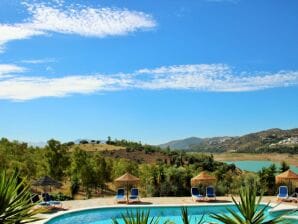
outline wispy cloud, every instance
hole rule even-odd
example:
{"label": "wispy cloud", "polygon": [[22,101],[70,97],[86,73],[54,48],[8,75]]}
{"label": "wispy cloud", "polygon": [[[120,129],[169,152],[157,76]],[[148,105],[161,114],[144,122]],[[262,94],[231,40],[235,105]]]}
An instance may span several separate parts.
{"label": "wispy cloud", "polygon": [[63,10],[43,5],[44,4],[36,4],[28,8],[33,17],[31,23],[27,25],[35,30],[64,33],[69,34],[76,34],[86,36],[104,37],[111,35],[122,35],[141,29],[151,28],[155,26],[155,22],[150,15],[148,15],[142,12],[132,11],[125,9],[101,8],[82,7],[77,9],[73,7]]}
{"label": "wispy cloud", "polygon": [[117,90],[117,83],[121,84],[121,80],[117,79],[110,78],[98,75],[92,76],[71,76],[59,78],[33,77],[15,77],[11,79],[7,79],[3,81],[0,81],[0,98],[14,100],[18,101],[22,101],[44,97],[64,97],[73,94],[87,94],[100,91]]}
{"label": "wispy cloud", "polygon": [[29,64],[40,64],[53,63],[58,61],[54,58],[45,58],[43,59],[31,59],[21,60],[20,63]]}
{"label": "wispy cloud", "polygon": [[24,39],[39,35],[45,35],[51,33],[55,33],[72,34],[84,36],[103,37],[115,35],[123,35],[140,30],[149,29],[155,27],[156,23],[152,17],[152,16],[142,12],[127,10],[129,9],[103,8],[95,8],[79,5],[74,5],[66,7],[63,7],[62,2],[58,1],[57,5],[40,3],[23,3],[27,8],[28,12],[31,16],[21,23],[9,24],[0,24],[0,50],[3,50],[4,44],[10,41]]}
{"label": "wispy cloud", "polygon": [[12,75],[16,73],[18,74],[24,72],[26,69],[22,67],[12,64],[0,64],[0,80],[4,78],[8,78],[14,76]]}
{"label": "wispy cloud", "polygon": [[0,65],[0,74],[10,75],[12,73],[21,72],[18,76],[15,75],[0,81],[0,99],[23,101],[44,97],[63,97],[75,94],[88,94],[111,91],[118,91],[128,89],[162,90],[163,89],[186,90],[218,92],[236,92],[253,91],[281,87],[293,86],[298,85],[298,71],[280,71],[273,73],[256,72],[250,74],[247,72],[235,73],[232,68],[225,64],[194,64],[190,65],[181,65],[167,66],[151,69],[141,69],[131,74],[122,73],[105,75],[100,74],[90,75],[75,75],[56,78],[41,77],[27,77],[20,74],[26,69],[12,65]]}
{"label": "wispy cloud", "polygon": [[279,71],[275,73],[266,73],[258,72],[250,74],[246,72],[236,73],[227,65],[223,64],[199,64],[195,65],[183,65],[163,67],[152,69],[143,69],[138,71],[138,73],[150,75],[148,76],[146,82],[140,82],[140,87],[147,89],[190,89],[203,91],[224,92],[236,92],[260,90],[270,88],[283,87],[298,84],[298,71]]}
{"label": "wispy cloud", "polygon": [[33,36],[39,35],[43,35],[45,33],[44,32],[39,30],[35,30],[31,28],[24,26],[24,24],[15,24],[11,25],[7,24],[1,24],[0,22],[0,52],[3,52],[4,50],[4,46],[7,42],[15,40],[25,39],[29,38]]}

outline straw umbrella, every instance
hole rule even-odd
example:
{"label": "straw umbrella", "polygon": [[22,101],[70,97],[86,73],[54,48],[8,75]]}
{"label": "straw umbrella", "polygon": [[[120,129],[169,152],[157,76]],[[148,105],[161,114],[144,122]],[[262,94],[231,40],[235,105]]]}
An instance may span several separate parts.
{"label": "straw umbrella", "polygon": [[44,176],[40,178],[33,182],[33,185],[36,186],[41,186],[43,187],[50,186],[50,190],[51,190],[51,186],[58,187],[62,186],[60,185],[62,184],[52,178],[48,176]]}
{"label": "straw umbrella", "polygon": [[196,176],[191,179],[191,185],[194,186],[200,184],[204,184],[206,185],[215,183],[216,179],[214,176],[209,175],[206,171],[202,171],[199,175]]}
{"label": "straw umbrella", "polygon": [[119,177],[114,180],[117,185],[124,185],[126,186],[127,200],[128,202],[128,186],[131,185],[138,184],[140,179],[127,172],[123,175]]}
{"label": "straw umbrella", "polygon": [[295,186],[298,186],[298,174],[297,174],[289,169],[289,170],[286,171],[280,174],[275,177],[276,184],[281,183],[285,183],[287,182],[290,186],[290,182],[291,183],[295,184]]}

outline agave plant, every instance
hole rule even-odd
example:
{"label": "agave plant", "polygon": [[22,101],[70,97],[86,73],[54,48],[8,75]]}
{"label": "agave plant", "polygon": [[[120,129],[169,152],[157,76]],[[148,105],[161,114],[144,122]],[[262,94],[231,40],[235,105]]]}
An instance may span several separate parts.
{"label": "agave plant", "polygon": [[[124,223],[127,224],[159,224],[160,218],[161,217],[151,217],[150,219],[150,210],[145,211],[143,210],[137,209],[135,214],[131,211],[128,211],[124,214],[121,215],[121,217]],[[115,219],[117,218],[112,218],[113,224],[119,224],[119,222]],[[164,224],[169,224],[173,222],[167,221],[164,222]]]}
{"label": "agave plant", "polygon": [[277,217],[273,219],[265,221],[266,217],[265,212],[269,205],[269,203],[262,207],[261,208],[260,203],[262,198],[262,194],[257,200],[257,192],[256,187],[244,187],[246,188],[241,188],[239,193],[240,195],[240,202],[237,202],[233,196],[232,199],[239,213],[238,212],[228,208],[227,209],[230,215],[222,214],[211,214],[211,217],[216,219],[226,224],[274,224],[282,222],[281,218]]}
{"label": "agave plant", "polygon": [[[181,207],[181,216],[183,224],[190,224],[191,222],[192,217],[189,215],[188,214],[188,208],[186,207]],[[195,223],[198,224],[203,224],[204,222],[204,214],[198,222],[196,219]]]}
{"label": "agave plant", "polygon": [[39,211],[33,209],[34,204],[31,203],[31,195],[29,191],[29,185],[25,184],[24,180],[20,180],[16,172],[9,176],[7,175],[5,171],[0,171],[0,223],[6,224],[27,223],[39,220],[38,218],[34,217]]}

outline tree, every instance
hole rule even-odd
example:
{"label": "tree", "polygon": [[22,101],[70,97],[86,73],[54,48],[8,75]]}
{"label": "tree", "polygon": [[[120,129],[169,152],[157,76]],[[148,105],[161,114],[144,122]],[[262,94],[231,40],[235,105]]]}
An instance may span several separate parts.
{"label": "tree", "polygon": [[82,165],[80,171],[80,176],[81,182],[84,188],[85,188],[86,196],[88,198],[92,197],[91,196],[91,188],[95,186],[96,184],[96,178],[95,173],[92,166],[91,165],[89,161],[87,163],[83,164]]}
{"label": "tree", "polygon": [[60,142],[53,139],[52,139],[48,141],[48,145],[46,147],[45,160],[47,161],[49,173],[50,176],[58,180],[61,180],[64,175],[65,170],[66,170],[69,165],[69,158],[67,152],[67,147],[66,145],[62,145]]}
{"label": "tree", "polygon": [[240,189],[239,193],[240,195],[240,202],[237,202],[233,196],[232,199],[239,213],[238,212],[227,207],[227,211],[230,213],[229,215],[225,214],[211,214],[211,217],[217,220],[226,224],[270,224],[280,223],[282,221],[279,216],[270,220],[266,220],[266,214],[265,212],[269,205],[269,203],[262,207],[260,204],[262,197],[261,195],[257,200],[257,188],[255,187],[248,186]]}
{"label": "tree", "polygon": [[265,188],[265,193],[270,194],[274,194],[275,192],[275,178],[276,170],[276,166],[277,165],[273,164],[271,166],[267,168],[263,167],[261,171],[258,172],[258,174],[260,178],[260,183],[263,183],[263,187]]}
{"label": "tree", "polygon": [[72,184],[71,189],[73,195],[78,189],[80,184],[84,187],[86,194],[87,198],[89,198],[91,194],[90,188],[96,185],[96,177],[95,172],[92,165],[91,160],[89,156],[86,151],[81,150],[78,146],[74,151],[72,155],[71,160],[70,172]]}
{"label": "tree", "polygon": [[12,173],[14,174],[8,176],[5,171],[1,171],[0,174],[0,223],[6,224],[25,223],[33,222],[39,220],[35,216],[40,210],[32,210],[35,204],[31,203],[31,194],[29,190],[30,186],[26,184],[24,180],[20,180],[17,173]]}
{"label": "tree", "polygon": [[113,164],[113,178],[116,178],[122,175],[127,172],[128,172],[134,175],[138,176],[138,164],[132,161],[126,159],[122,159],[116,160]]}
{"label": "tree", "polygon": [[202,167],[204,171],[205,170],[212,172],[214,171],[214,158],[212,153],[210,156],[206,157],[205,158],[202,163]]}
{"label": "tree", "polygon": [[80,142],[78,143],[82,144],[86,144],[90,143],[86,140],[80,140]]}
{"label": "tree", "polygon": [[106,144],[111,144],[112,143],[111,138],[109,135],[107,138]]}
{"label": "tree", "polygon": [[104,186],[105,182],[109,181],[110,174],[110,170],[107,163],[106,162],[105,158],[99,154],[96,154],[96,155],[92,157],[92,162],[95,173],[96,179],[96,185],[99,185],[102,189]]}
{"label": "tree", "polygon": [[280,164],[280,172],[284,172],[290,169],[289,165],[284,161],[283,160]]}

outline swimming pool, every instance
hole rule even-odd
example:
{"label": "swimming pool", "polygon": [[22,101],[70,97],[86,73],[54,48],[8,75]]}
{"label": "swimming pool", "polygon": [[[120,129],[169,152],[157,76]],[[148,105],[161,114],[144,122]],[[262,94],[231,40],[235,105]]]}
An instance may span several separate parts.
{"label": "swimming pool", "polygon": [[[166,206],[142,206],[138,206],[106,207],[89,209],[78,211],[65,213],[65,214],[55,217],[44,223],[49,224],[112,224],[112,218],[115,218],[122,223],[120,218],[122,214],[127,212],[127,211],[135,213],[136,209],[145,210],[150,210],[150,216],[160,217],[160,224],[164,221],[168,220],[172,221],[177,224],[182,224],[181,215],[181,206],[166,205]],[[208,214],[215,213],[226,213],[226,209],[229,208],[236,211],[235,205],[231,204],[217,204],[213,205],[195,205],[187,206],[189,214],[192,216],[191,223],[195,223],[196,219],[198,222],[204,214],[204,221],[208,223],[212,222],[221,223],[216,220],[212,219]],[[273,218],[273,214],[269,213],[270,206],[266,211],[266,215],[268,219]]]}

